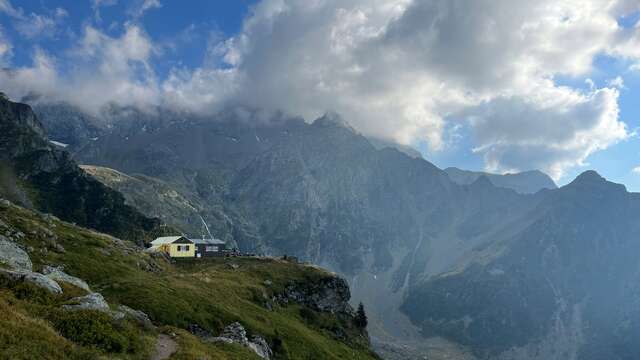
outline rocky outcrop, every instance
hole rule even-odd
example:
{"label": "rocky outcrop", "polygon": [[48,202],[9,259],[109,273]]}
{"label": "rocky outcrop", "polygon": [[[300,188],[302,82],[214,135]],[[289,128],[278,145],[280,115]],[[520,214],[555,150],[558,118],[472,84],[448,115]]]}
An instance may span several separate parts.
{"label": "rocky outcrop", "polygon": [[60,267],[45,266],[42,271],[47,277],[53,280],[60,282],[60,281],[65,282],[87,291],[87,292],[91,292],[89,285],[83,280],[65,273]]}
{"label": "rocky outcrop", "polygon": [[57,282],[39,273],[34,272],[26,270],[8,270],[0,269],[0,273],[8,278],[12,281],[17,282],[23,282],[30,283],[34,285],[44,289],[54,294],[58,294],[62,293],[62,289]]}
{"label": "rocky outcrop", "polygon": [[239,322],[235,322],[227,326],[226,326],[220,336],[212,338],[209,341],[216,342],[235,343],[246,347],[252,350],[260,357],[264,359],[272,359],[273,353],[266,340],[262,336],[256,335],[252,336],[251,339],[248,339],[246,330]]}
{"label": "rocky outcrop", "polygon": [[273,355],[273,352],[270,347],[265,338],[255,335],[253,335],[247,346],[256,353],[260,357],[264,359],[271,359]]}
{"label": "rocky outcrop", "polygon": [[147,329],[151,329],[155,327],[154,326],[151,320],[147,314],[139,310],[136,310],[124,305],[119,305],[117,309],[119,313],[120,312],[130,317],[134,320],[140,325]]}
{"label": "rocky outcrop", "polygon": [[[62,293],[62,289],[56,281],[42,274],[32,271],[33,266],[29,255],[17,244],[4,236],[0,235],[0,263],[10,268],[8,269],[0,269],[0,274],[13,282],[23,282],[30,283],[46,290],[54,294],[58,294]],[[2,223],[1,227],[10,230],[7,224]]]}
{"label": "rocky outcrop", "polygon": [[28,271],[32,271],[32,263],[27,253],[19,246],[16,243],[1,235],[0,236],[0,262],[14,269]]}
{"label": "rocky outcrop", "polygon": [[307,306],[315,310],[333,313],[344,313],[353,314],[353,309],[349,303],[351,295],[348,284],[344,279],[336,276],[332,276],[323,278],[317,281],[303,283],[301,282],[291,284],[285,287],[285,292],[276,296],[276,302],[285,304],[291,301]]}
{"label": "rocky outcrop", "polygon": [[63,305],[64,310],[93,310],[105,312],[110,312],[110,308],[108,304],[102,295],[98,293],[92,293],[85,296],[74,298],[71,300],[72,304]]}

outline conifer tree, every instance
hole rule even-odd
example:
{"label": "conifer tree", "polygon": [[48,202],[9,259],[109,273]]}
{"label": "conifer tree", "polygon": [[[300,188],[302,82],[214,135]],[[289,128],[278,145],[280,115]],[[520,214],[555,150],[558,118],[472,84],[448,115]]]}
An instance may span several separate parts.
{"label": "conifer tree", "polygon": [[366,328],[368,321],[364,308],[364,305],[360,301],[357,311],[355,319],[355,325],[362,329]]}

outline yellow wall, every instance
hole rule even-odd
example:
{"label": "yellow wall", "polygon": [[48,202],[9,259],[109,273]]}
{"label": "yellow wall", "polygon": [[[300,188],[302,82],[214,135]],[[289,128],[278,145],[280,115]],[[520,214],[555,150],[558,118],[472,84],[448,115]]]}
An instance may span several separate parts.
{"label": "yellow wall", "polygon": [[[169,244],[169,253],[170,257],[195,257],[196,245],[194,244]],[[178,246],[185,247],[183,246],[188,246],[190,250],[186,251],[178,251]]]}

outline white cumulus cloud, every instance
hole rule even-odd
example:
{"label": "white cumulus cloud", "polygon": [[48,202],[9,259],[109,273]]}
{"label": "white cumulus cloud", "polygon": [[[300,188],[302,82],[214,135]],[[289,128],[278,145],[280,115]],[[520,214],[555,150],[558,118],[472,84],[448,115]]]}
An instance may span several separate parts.
{"label": "white cumulus cloud", "polygon": [[[484,158],[487,170],[512,171],[539,168],[559,179],[567,169],[583,163],[589,155],[630,136],[619,116],[618,92],[623,86],[622,77],[603,86],[592,85],[586,90],[557,85],[554,79],[560,76],[586,81],[593,70],[594,57],[604,54],[631,62],[640,62],[640,27],[622,28],[616,19],[639,10],[638,1],[626,0],[419,0],[262,0],[252,7],[239,33],[210,45],[206,60],[199,68],[174,68],[166,78],[157,78],[152,61],[161,59],[163,53],[139,25],[128,24],[121,37],[106,36],[100,29],[87,26],[84,35],[65,61],[79,62],[71,74],[59,75],[55,70],[55,60],[42,53],[33,66],[15,70],[11,76],[0,76],[3,87],[18,93],[30,87],[95,110],[110,101],[132,104],[170,105],[201,112],[212,112],[231,102],[271,110],[282,110],[311,119],[331,109],[337,112],[363,133],[408,144],[426,140],[433,152],[447,148],[448,129],[467,126],[474,151]],[[132,10],[133,18],[162,5],[156,0],[140,0]],[[29,74],[48,74],[47,81],[28,82]],[[94,0],[95,8],[115,1]]]}
{"label": "white cumulus cloud", "polygon": [[339,111],[360,130],[370,135],[389,138],[406,144],[426,139],[433,150],[445,147],[444,130],[451,118],[463,115],[473,131],[475,151],[483,155],[489,170],[508,171],[539,168],[558,178],[570,167],[581,163],[594,152],[627,137],[626,127],[618,118],[616,84],[584,94],[579,90],[554,85],[553,78],[558,75],[581,77],[590,74],[595,55],[605,53],[634,58],[636,54],[619,50],[637,34],[619,27],[616,20],[625,11],[635,10],[629,4],[607,0],[493,1],[432,0],[428,1],[386,0],[362,1],[300,1],[264,0],[246,21],[242,32],[217,49],[239,74],[242,101],[260,107],[283,108],[311,119],[329,109]]}
{"label": "white cumulus cloud", "polygon": [[121,37],[111,37],[91,26],[86,26],[79,42],[69,53],[68,61],[74,61],[74,71],[69,74],[60,75],[55,59],[41,50],[36,50],[32,66],[18,68],[0,73],[0,84],[11,97],[19,99],[33,90],[48,99],[70,101],[88,112],[95,113],[105,104],[115,103],[142,107],[159,103],[159,86],[155,73],[150,64],[150,59],[154,53],[154,46],[146,33],[138,26],[128,25]]}
{"label": "white cumulus cloud", "polygon": [[133,6],[129,12],[134,18],[139,18],[147,11],[153,9],[162,7],[162,3],[158,0],[139,0],[135,1]]}

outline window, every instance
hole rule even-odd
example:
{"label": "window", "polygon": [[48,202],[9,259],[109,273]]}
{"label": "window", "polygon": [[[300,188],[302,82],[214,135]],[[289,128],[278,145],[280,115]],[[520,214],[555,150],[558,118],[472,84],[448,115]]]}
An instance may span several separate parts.
{"label": "window", "polygon": [[206,252],[218,252],[218,246],[206,246],[205,249]]}
{"label": "window", "polygon": [[177,251],[180,252],[184,251],[185,252],[189,251],[189,245],[178,245],[177,247]]}

